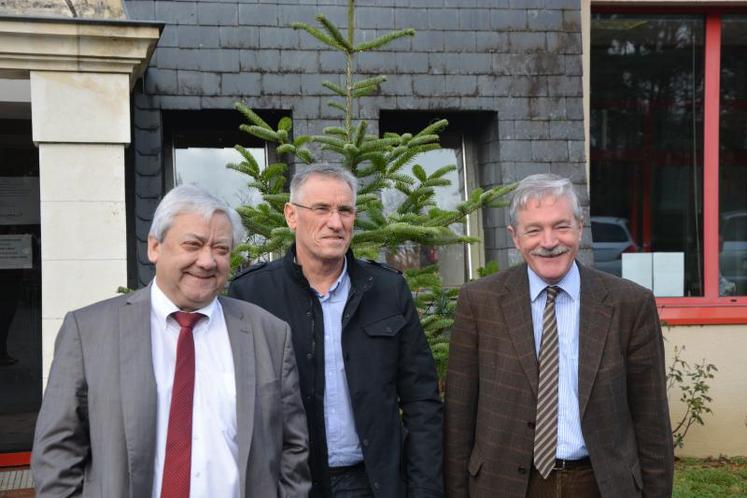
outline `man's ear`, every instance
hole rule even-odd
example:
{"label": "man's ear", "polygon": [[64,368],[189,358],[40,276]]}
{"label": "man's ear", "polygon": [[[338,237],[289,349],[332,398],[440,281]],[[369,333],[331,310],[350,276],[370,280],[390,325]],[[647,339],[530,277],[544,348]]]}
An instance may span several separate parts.
{"label": "man's ear", "polygon": [[296,216],[297,214],[295,207],[288,201],[284,206],[284,215],[288,226],[291,230],[295,231],[297,224]]}
{"label": "man's ear", "polygon": [[157,261],[160,254],[160,243],[153,235],[149,235],[147,243],[147,252],[148,258],[151,263],[156,264]]}
{"label": "man's ear", "polygon": [[517,250],[520,249],[519,244],[519,238],[518,233],[515,228],[511,225],[507,225],[507,230],[513,241],[514,245]]}

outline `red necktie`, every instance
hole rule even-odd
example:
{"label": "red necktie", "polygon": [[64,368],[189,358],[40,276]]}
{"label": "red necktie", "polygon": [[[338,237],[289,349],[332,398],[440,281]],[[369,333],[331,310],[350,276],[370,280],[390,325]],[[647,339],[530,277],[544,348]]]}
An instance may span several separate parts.
{"label": "red necktie", "polygon": [[173,385],[168,427],[161,493],[161,498],[190,498],[191,468],[192,417],[195,374],[195,352],[192,331],[194,326],[204,315],[197,313],[188,313],[179,311],[171,314],[180,326],[180,332],[177,345],[176,364]]}

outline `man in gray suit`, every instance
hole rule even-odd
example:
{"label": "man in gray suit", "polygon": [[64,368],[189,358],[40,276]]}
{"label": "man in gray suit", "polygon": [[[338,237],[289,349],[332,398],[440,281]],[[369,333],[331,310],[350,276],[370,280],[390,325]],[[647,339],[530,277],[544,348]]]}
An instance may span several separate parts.
{"label": "man in gray suit", "polygon": [[218,295],[224,287],[230,268],[231,250],[244,234],[237,211],[193,185],[177,187],[166,195],[156,210],[148,241],[148,257],[156,266],[156,277],[149,287],[68,313],[58,335],[53,364],[37,424],[32,459],[32,470],[39,498],[63,496],[161,498],[216,497],[306,497],[309,489],[308,438],[289,326],[256,306]]}

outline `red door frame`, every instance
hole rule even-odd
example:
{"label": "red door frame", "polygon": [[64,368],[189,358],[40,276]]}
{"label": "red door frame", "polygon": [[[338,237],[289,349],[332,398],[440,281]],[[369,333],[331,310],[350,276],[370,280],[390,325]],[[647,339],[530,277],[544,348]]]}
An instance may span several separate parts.
{"label": "red door frame", "polygon": [[701,14],[705,16],[705,41],[704,138],[703,221],[704,297],[657,298],[657,304],[662,322],[673,325],[718,324],[747,324],[747,296],[719,296],[719,132],[720,90],[721,26],[721,16],[728,13],[745,14],[745,9],[721,7],[680,7],[592,6],[593,13],[686,14]]}

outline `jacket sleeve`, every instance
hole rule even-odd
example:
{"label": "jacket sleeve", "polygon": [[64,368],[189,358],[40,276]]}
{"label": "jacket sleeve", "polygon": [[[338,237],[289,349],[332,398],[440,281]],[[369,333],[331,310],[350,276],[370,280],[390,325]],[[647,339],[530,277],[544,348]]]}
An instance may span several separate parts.
{"label": "jacket sleeve", "polygon": [[475,319],[469,300],[469,288],[463,287],[459,295],[450,345],[445,398],[445,456],[446,460],[445,483],[447,495],[451,498],[467,498],[469,475],[468,469],[470,456],[473,450],[476,419],[479,380],[478,373],[478,343]]}
{"label": "jacket sleeve", "polygon": [[68,312],[56,339],[55,352],[48,382],[36,425],[31,462],[31,468],[38,498],[79,496],[83,492],[84,470],[90,454],[90,443],[88,426],[87,387],[81,341],[75,315]]}
{"label": "jacket sleeve", "polygon": [[653,295],[649,291],[646,295],[646,300],[639,308],[636,320],[627,351],[627,381],[630,410],[638,447],[638,456],[643,484],[643,496],[647,498],[671,497],[674,465],[673,446],[666,388],[665,360],[663,344],[663,338]]}
{"label": "jacket sleeve", "polygon": [[405,446],[405,456],[409,498],[430,497],[443,497],[442,462],[442,427],[443,423],[442,404],[438,390],[438,382],[434,359],[419,320],[411,292],[402,279],[399,301],[404,307],[403,313],[406,323],[400,335],[400,353],[398,367],[397,385],[406,437]]}
{"label": "jacket sleeve", "polygon": [[294,352],[292,346],[290,327],[286,323],[284,331],[285,336],[283,353],[281,389],[283,421],[283,445],[280,466],[280,497],[285,498],[306,498],[311,487],[310,471],[308,466],[309,446],[309,439],[306,419],[300,393],[298,374]]}

